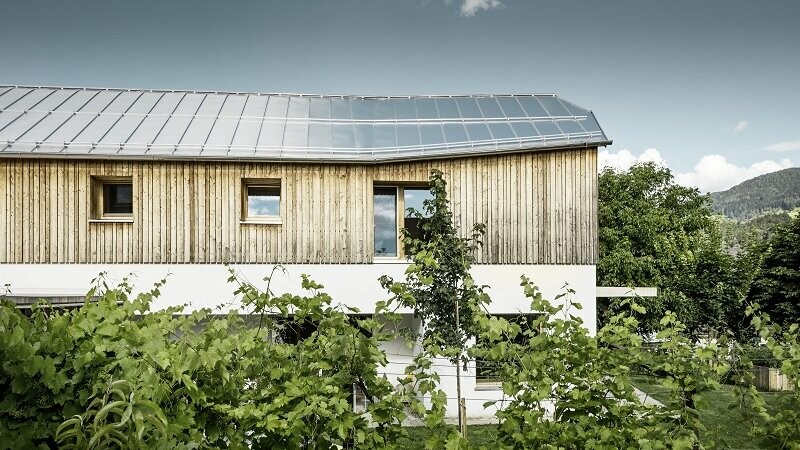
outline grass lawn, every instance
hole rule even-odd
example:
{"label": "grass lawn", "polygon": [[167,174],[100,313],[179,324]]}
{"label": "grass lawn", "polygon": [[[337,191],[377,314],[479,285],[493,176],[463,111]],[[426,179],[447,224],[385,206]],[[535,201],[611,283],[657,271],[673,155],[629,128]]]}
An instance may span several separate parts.
{"label": "grass lawn", "polygon": [[[492,449],[496,447],[497,440],[496,425],[470,425],[467,430],[467,438],[472,448],[479,448],[484,447]],[[408,427],[408,442],[403,442],[405,448],[419,448],[424,447],[425,440],[430,437],[430,431],[423,427]]]}
{"label": "grass lawn", "polygon": [[[723,385],[720,390],[706,393],[702,395],[698,406],[700,413],[700,418],[707,430],[708,438],[715,443],[715,447],[738,449],[753,449],[764,448],[758,441],[749,435],[749,425],[742,422],[742,416],[739,409],[729,409],[730,405],[736,402],[736,394],[732,385]],[[669,401],[668,391],[659,384],[657,379],[642,376],[633,379],[637,387],[660,402],[665,403]],[[760,392],[765,400],[768,408],[775,405],[782,393],[772,392]]]}
{"label": "grass lawn", "polygon": [[[701,419],[707,430],[707,440],[715,442],[712,448],[753,449],[766,448],[748,434],[749,426],[742,422],[741,414],[738,409],[729,410],[728,406],[737,401],[733,386],[723,385],[720,390],[707,393],[703,395],[698,406],[701,412]],[[497,437],[496,425],[468,425],[467,437],[473,448],[496,448]],[[643,391],[662,403],[669,402],[668,392],[660,385],[656,379],[642,376],[634,379],[636,386]],[[426,439],[430,436],[430,432],[422,427],[410,427],[408,431],[408,442],[404,442],[406,448],[419,448],[423,446]],[[784,394],[771,392],[761,392],[768,406],[775,406],[777,399]]]}

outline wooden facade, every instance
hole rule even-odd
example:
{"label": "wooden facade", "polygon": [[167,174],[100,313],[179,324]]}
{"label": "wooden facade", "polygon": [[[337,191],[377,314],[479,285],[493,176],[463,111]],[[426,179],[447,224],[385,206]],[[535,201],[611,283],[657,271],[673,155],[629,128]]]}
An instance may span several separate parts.
{"label": "wooden facade", "polygon": [[[48,159],[0,159],[0,263],[369,263],[373,261],[372,185],[396,182],[425,182],[432,167],[444,171],[456,223],[463,230],[478,222],[487,224],[486,244],[476,257],[479,264],[595,264],[597,260],[597,149],[587,148],[373,165],[336,164]],[[122,177],[133,179],[134,206],[132,223],[92,221],[92,177]],[[281,224],[256,224],[242,222],[242,179],[281,179]]]}

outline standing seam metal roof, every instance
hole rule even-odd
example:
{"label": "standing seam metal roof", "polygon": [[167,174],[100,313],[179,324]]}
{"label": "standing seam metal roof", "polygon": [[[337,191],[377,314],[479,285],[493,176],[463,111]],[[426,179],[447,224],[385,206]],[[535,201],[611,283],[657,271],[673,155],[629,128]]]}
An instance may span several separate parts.
{"label": "standing seam metal roof", "polygon": [[254,160],[382,162],[558,148],[600,146],[610,144],[592,112],[551,94],[386,97],[240,93],[12,86],[0,86],[0,157],[71,156],[84,158]]}

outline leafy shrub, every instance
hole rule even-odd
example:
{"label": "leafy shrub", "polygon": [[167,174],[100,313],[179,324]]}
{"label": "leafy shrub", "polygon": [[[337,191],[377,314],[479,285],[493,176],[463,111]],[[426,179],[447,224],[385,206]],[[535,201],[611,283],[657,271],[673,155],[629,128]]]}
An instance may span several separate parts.
{"label": "leafy shrub", "polygon": [[[645,351],[642,347],[642,339],[636,332],[639,325],[633,313],[641,313],[642,308],[629,300],[620,305],[624,311],[609,318],[607,324],[593,337],[572,310],[581,306],[570,302],[571,289],[555,298],[560,304],[555,306],[543,298],[537,288],[524,278],[522,285],[534,311],[539,312],[531,326],[525,329],[502,318],[485,316],[479,321],[485,345],[473,348],[471,355],[499,364],[503,391],[506,395],[505,408],[498,412],[500,440],[510,448],[688,448],[700,445],[700,436],[705,429],[698,419],[697,399],[700,394],[717,386],[719,377],[727,371],[721,348],[714,343],[698,347],[684,336],[685,328],[669,313],[662,322],[659,337],[665,341],[659,352]],[[676,400],[663,407],[644,403],[631,381],[630,377],[636,367],[662,374],[664,386],[674,388]],[[520,333],[524,336],[521,344],[516,338]]]}
{"label": "leafy shrub", "polygon": [[[152,291],[131,297],[132,288],[127,279],[113,289],[101,278],[86,298],[100,297],[74,310],[57,310],[39,304],[27,318],[8,302],[0,306],[0,393],[0,448],[25,448],[62,446],[101,448],[113,444],[128,448],[391,448],[404,432],[401,423],[411,412],[422,415],[432,427],[440,426],[444,413],[436,378],[424,357],[420,357],[397,382],[399,389],[379,371],[388,362],[379,344],[394,338],[376,318],[353,320],[345,308],[332,306],[332,300],[320,286],[304,276],[303,285],[310,295],[301,296],[263,292],[231,275],[244,306],[258,318],[258,325],[248,323],[238,314],[214,315],[210,309],[183,315],[181,307],[152,312],[149,305],[159,294],[160,282]],[[294,342],[280,342],[272,339],[283,327],[306,323],[313,325],[311,334]],[[371,399],[364,411],[353,411],[351,394],[354,383]],[[432,404],[425,408],[417,394],[431,396]]]}
{"label": "leafy shrub", "polygon": [[768,314],[761,312],[758,304],[748,306],[747,315],[752,317],[752,326],[764,343],[764,349],[761,354],[769,360],[788,378],[790,383],[794,386],[794,390],[783,395],[777,400],[777,406],[768,408],[764,399],[756,390],[751,369],[754,361],[750,361],[746,352],[741,365],[743,369],[737,381],[741,387],[739,401],[744,417],[750,420],[751,433],[763,439],[770,447],[781,448],[800,449],[800,327],[795,323],[785,327],[772,323]]}

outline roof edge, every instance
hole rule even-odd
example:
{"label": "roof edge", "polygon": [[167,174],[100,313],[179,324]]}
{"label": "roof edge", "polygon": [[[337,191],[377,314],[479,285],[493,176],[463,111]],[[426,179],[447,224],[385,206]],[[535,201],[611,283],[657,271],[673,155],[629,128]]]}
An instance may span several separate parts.
{"label": "roof edge", "polygon": [[351,164],[374,165],[420,161],[490,156],[563,150],[572,150],[604,147],[613,144],[612,139],[598,142],[558,145],[545,147],[525,148],[513,148],[499,149],[492,152],[469,152],[435,155],[410,155],[399,158],[371,159],[329,158],[271,158],[267,157],[259,158],[248,158],[224,156],[201,156],[190,157],[178,155],[145,155],[137,156],[110,154],[37,153],[0,151],[0,159],[36,159],[91,160],[144,161],[178,161],[199,162],[298,163],[335,164]]}
{"label": "roof edge", "polygon": [[[219,90],[164,89],[160,88],[131,88],[109,87],[41,85],[31,85],[7,83],[0,83],[0,88],[47,89],[61,90],[65,89],[111,91],[138,92],[173,93],[217,94],[234,95],[277,96],[292,96],[312,98],[352,98],[375,99],[432,98],[486,97],[525,96],[550,96],[564,99],[555,93],[539,92],[505,93],[438,94],[418,95],[378,95],[356,94],[318,94],[278,92],[235,91]],[[586,109],[577,105],[573,105]]]}

